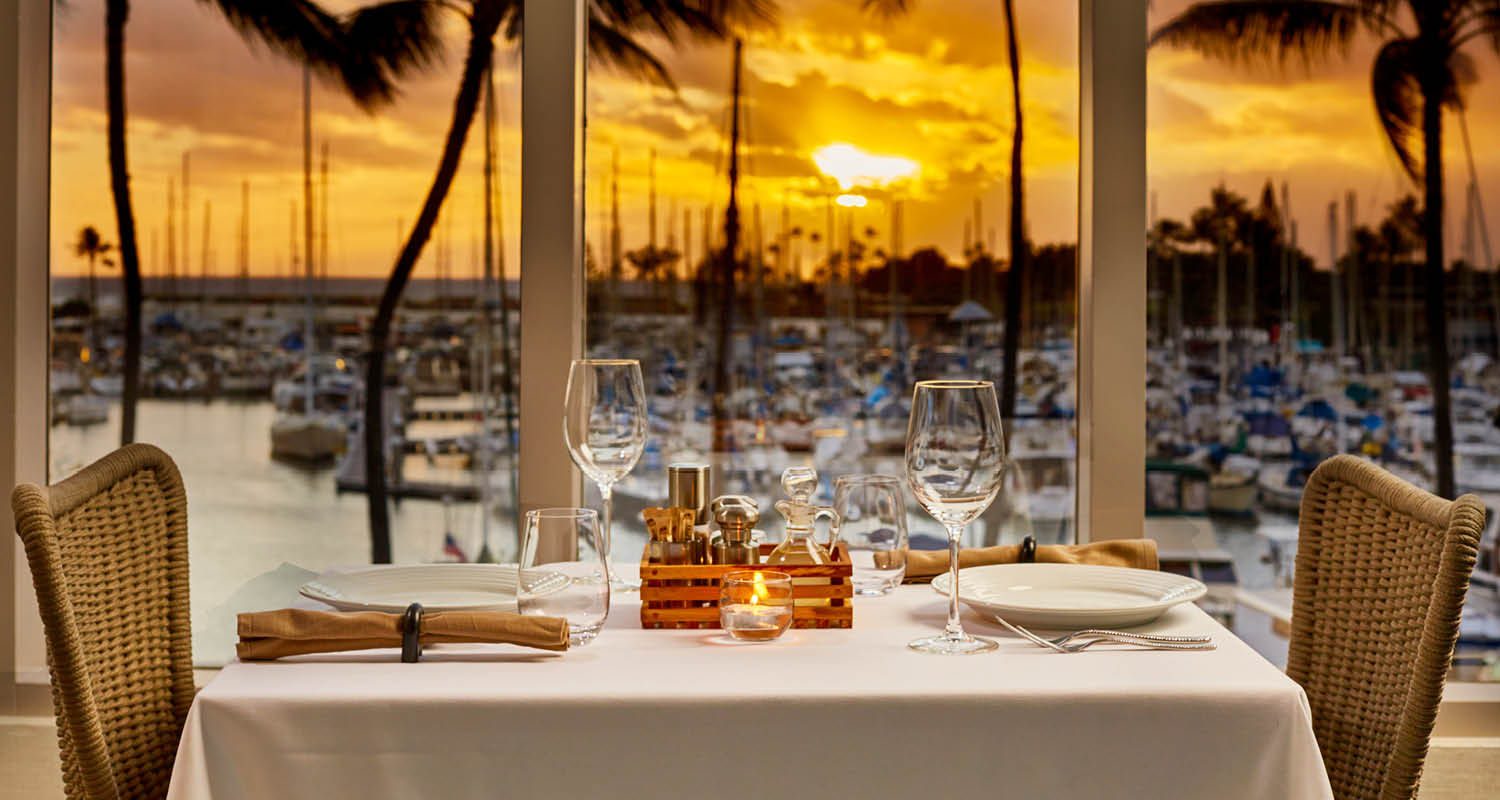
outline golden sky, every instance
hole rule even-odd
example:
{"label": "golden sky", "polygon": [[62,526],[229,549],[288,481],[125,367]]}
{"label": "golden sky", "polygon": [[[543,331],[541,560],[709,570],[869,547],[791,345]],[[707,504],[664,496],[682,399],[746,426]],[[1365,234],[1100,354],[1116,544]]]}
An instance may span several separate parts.
{"label": "golden sky", "polygon": [[[1004,251],[1011,116],[1003,18],[996,0],[916,0],[911,15],[887,22],[859,13],[856,0],[785,0],[780,27],[749,33],[745,56],[746,137],[742,217],[753,240],[758,205],[764,241],[778,235],[784,203],[792,225],[822,232],[834,183],[812,161],[815,150],[836,143],[918,164],[915,174],[884,187],[865,187],[866,207],[839,211],[837,228],[872,229],[878,247],[889,243],[889,198],[904,198],[904,249],[933,245],[955,258],[977,199],[982,205],[981,231]],[[191,153],[190,272],[202,270],[205,203],[212,203],[208,258],[211,274],[228,275],[238,270],[241,180],[251,183],[249,264],[256,274],[284,274],[290,269],[292,204],[301,198],[301,70],[242,40],[208,7],[186,0],[136,0],[127,34],[130,155],[143,262],[149,275],[165,269],[167,181],[179,178],[183,152]],[[1184,217],[1219,180],[1253,197],[1267,179],[1289,184],[1302,245],[1322,261],[1327,257],[1326,205],[1349,189],[1357,192],[1359,220],[1368,222],[1409,186],[1381,138],[1367,91],[1373,44],[1362,41],[1346,60],[1306,74],[1218,65],[1183,52],[1153,51],[1149,64],[1149,172],[1160,215]],[[597,248],[607,220],[611,161],[618,151],[622,237],[626,251],[646,243],[650,152],[657,151],[658,242],[681,241],[683,212],[691,214],[692,253],[700,254],[704,208],[722,225],[730,63],[729,46],[651,42],[681,86],[676,94],[604,69],[589,74],[588,237]],[[314,85],[314,137],[330,147],[329,273],[376,276],[390,270],[400,230],[414,218],[436,165],[461,64],[462,30],[455,22],[443,66],[405,84],[398,104],[369,116],[326,85]],[[1026,137],[1025,161],[1029,234],[1040,243],[1076,238],[1077,20],[1073,3],[1018,0]],[[54,272],[81,269],[70,247],[80,227],[91,223],[115,240],[104,140],[102,3],[73,3],[58,16],[55,31],[52,226]],[[1472,90],[1469,118],[1482,190],[1490,206],[1492,240],[1500,246],[1500,136],[1500,59],[1475,43],[1481,83]],[[475,273],[481,216],[478,126],[445,211],[447,259],[455,276]],[[519,63],[508,53],[499,77],[507,272],[518,273]],[[1466,167],[1457,135],[1447,142],[1451,247],[1460,241]],[[1186,5],[1185,0],[1157,0],[1151,17],[1157,23]],[[822,249],[803,239],[797,252],[807,271]],[[418,275],[432,275],[437,254],[430,244]],[[178,216],[179,272],[183,220]]]}

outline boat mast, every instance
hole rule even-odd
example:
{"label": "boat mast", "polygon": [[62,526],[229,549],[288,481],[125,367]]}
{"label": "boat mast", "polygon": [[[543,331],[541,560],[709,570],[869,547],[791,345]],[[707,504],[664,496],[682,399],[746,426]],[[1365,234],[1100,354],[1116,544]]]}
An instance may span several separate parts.
{"label": "boat mast", "polygon": [[240,341],[243,345],[246,324],[249,316],[248,296],[249,292],[249,189],[248,180],[242,180],[241,207],[241,220],[238,247],[238,267],[241,323],[240,328]]}
{"label": "boat mast", "polygon": [[[189,160],[189,151],[183,151],[181,165],[181,181],[182,247],[181,251],[182,261],[182,277],[186,280],[190,274],[190,220],[189,199],[190,183]],[[174,310],[177,297],[177,287],[174,273],[171,290]]]}
{"label": "boat mast", "polygon": [[320,250],[318,262],[318,273],[320,277],[318,297],[319,305],[326,306],[328,302],[329,241],[328,236],[329,226],[328,222],[329,204],[329,145],[326,139],[321,146],[320,186],[321,196],[319,200],[320,218],[318,235]]}
{"label": "boat mast", "polygon": [[204,207],[203,235],[201,245],[200,281],[199,292],[199,314],[207,317],[207,287],[210,270],[211,200],[205,200]]}
{"label": "boat mast", "polygon": [[648,204],[648,240],[649,250],[654,254],[657,243],[657,205],[656,182],[656,151],[654,147],[649,149]]}
{"label": "boat mast", "polygon": [[166,239],[166,279],[165,295],[169,298],[175,294],[176,260],[175,202],[174,179],[169,176],[167,190]]}
{"label": "boat mast", "polygon": [[620,282],[622,270],[622,248],[619,209],[619,149],[615,146],[612,157],[611,212],[609,282],[608,316],[610,325],[617,326],[620,312]]}
{"label": "boat mast", "polygon": [[311,417],[315,408],[315,378],[314,374],[315,342],[315,323],[312,293],[315,270],[313,259],[313,201],[311,135],[311,92],[310,69],[305,66],[303,73],[303,219],[304,271],[305,278],[304,295],[304,353],[307,361],[304,378],[304,413]]}

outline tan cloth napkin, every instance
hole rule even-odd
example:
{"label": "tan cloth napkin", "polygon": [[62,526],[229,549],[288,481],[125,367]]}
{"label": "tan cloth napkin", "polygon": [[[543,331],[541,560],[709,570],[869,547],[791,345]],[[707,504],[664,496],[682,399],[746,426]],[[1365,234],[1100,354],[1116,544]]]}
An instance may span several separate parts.
{"label": "tan cloth napkin", "polygon": [[[263,660],[295,655],[402,646],[401,615],[381,612],[336,612],[295,609],[269,611],[239,614],[237,626],[240,640],[235,649],[240,660]],[[475,642],[512,644],[554,651],[567,650],[569,642],[569,628],[566,619],[499,612],[435,612],[422,615],[421,644]]]}
{"label": "tan cloth napkin", "polygon": [[[1041,545],[1036,548],[1035,561],[1039,563],[1062,563],[1116,566],[1155,570],[1159,568],[1156,545],[1153,539],[1133,539],[1109,540],[1080,545]],[[909,550],[908,555],[904,583],[926,583],[949,568],[949,554],[947,550]],[[960,554],[960,568],[984,565],[1012,563],[1018,561],[1020,545],[1002,545],[993,547],[961,549]]]}

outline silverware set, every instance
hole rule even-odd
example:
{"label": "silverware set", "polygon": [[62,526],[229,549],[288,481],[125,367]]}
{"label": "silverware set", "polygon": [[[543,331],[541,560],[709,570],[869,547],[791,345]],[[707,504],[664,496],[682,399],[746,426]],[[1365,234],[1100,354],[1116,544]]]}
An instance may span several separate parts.
{"label": "silverware set", "polygon": [[1042,638],[1023,627],[1011,623],[994,614],[990,616],[1013,633],[1040,647],[1062,653],[1077,653],[1099,643],[1123,644],[1145,649],[1168,650],[1213,650],[1217,647],[1208,635],[1173,635],[1090,629],[1081,630],[1051,639]]}

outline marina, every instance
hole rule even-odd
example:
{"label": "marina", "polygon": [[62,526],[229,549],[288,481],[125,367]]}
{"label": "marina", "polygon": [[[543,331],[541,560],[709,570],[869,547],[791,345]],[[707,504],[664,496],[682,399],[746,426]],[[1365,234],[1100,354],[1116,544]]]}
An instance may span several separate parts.
{"label": "marina", "polygon": [[[1321,356],[1302,356],[1276,380],[1277,368],[1255,370],[1255,381],[1221,406],[1204,411],[1165,367],[1146,390],[1151,416],[1147,535],[1159,540],[1164,567],[1203,579],[1213,590],[1201,604],[1227,621],[1288,614],[1300,486],[1318,453],[1361,452],[1418,483],[1429,481],[1431,444],[1420,377],[1345,374],[1344,384],[1372,387],[1363,406],[1319,382],[1333,370]],[[297,303],[269,304],[253,318],[263,344],[247,349],[238,374],[264,388],[151,394],[140,403],[140,438],[168,448],[198,478],[188,486],[193,525],[195,619],[221,609],[246,586],[288,564],[311,570],[368,559],[369,542],[360,450],[359,303],[323,307],[314,406],[340,434],[328,458],[274,454],[276,424],[305,406],[305,364],[295,338]],[[750,495],[769,507],[785,466],[812,464],[822,477],[818,498],[827,503],[838,474],[900,472],[908,402],[895,384],[897,371],[860,368],[889,352],[881,317],[850,324],[836,340],[868,344],[827,356],[815,334],[823,318],[776,319],[768,380],[758,381],[748,369],[730,430],[731,454],[713,451],[711,403],[687,376],[707,372],[703,347],[694,356],[661,343],[685,341],[690,318],[642,315],[619,327],[615,345],[595,345],[595,354],[641,358],[647,378],[651,433],[641,464],[616,489],[614,556],[633,561],[647,537],[638,512],[663,501],[667,463],[700,460],[715,464],[713,492]],[[475,393],[473,350],[440,343],[472,340],[473,311],[422,308],[425,286],[417,285],[413,312],[403,316],[403,355],[388,394],[394,558],[403,563],[513,558],[516,538],[514,491],[498,380],[488,403]],[[1014,421],[1006,492],[968,532],[967,546],[1013,543],[1030,534],[1043,544],[1072,541],[1075,497],[1070,348],[1058,345],[1023,352],[1025,416]],[[56,408],[51,444],[53,474],[64,475],[115,446],[119,411],[107,359],[92,358],[88,371],[55,350],[53,394]],[[1493,424],[1495,371],[1487,358],[1465,358],[1456,454],[1460,484],[1495,508],[1500,432]],[[201,387],[223,386],[216,356],[243,326],[238,320],[186,314],[183,328],[158,328],[146,350],[158,364],[204,365],[194,378]],[[1481,670],[1498,642],[1493,516],[1464,617],[1461,662]],[[942,340],[943,327],[933,321],[928,334],[939,343],[909,348],[906,360],[919,378],[959,375],[998,349],[984,331],[964,330],[972,351]],[[913,511],[908,519],[914,548],[941,548],[944,534],[929,517]],[[101,409],[103,418],[72,416],[84,397]],[[1153,363],[1172,364],[1171,354],[1153,348]]]}

